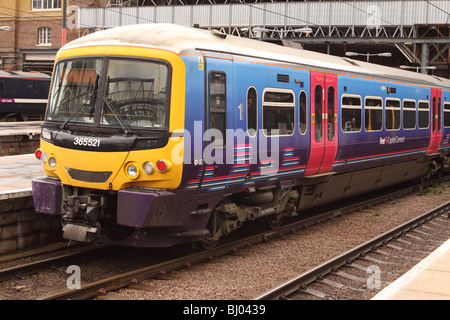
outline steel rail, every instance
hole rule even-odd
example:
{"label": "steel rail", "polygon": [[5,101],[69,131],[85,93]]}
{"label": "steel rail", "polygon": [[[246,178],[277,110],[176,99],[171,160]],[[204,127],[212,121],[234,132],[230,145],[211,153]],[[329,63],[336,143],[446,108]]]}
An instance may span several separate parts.
{"label": "steel rail", "polygon": [[81,251],[73,253],[69,253],[55,257],[45,259],[12,267],[0,270],[0,282],[2,282],[12,278],[13,277],[18,274],[24,275],[36,272],[52,265],[65,262],[71,259],[79,259],[79,258],[93,253],[97,251],[102,250],[106,248],[106,246],[98,246],[85,249]]}
{"label": "steel rail", "polygon": [[[288,234],[312,225],[330,220],[337,216],[375,204],[385,201],[410,193],[414,191],[414,187],[410,185],[407,187],[404,186],[398,190],[394,191],[349,205],[343,205],[327,210],[323,213],[301,219],[301,220],[282,226],[275,231],[266,231],[225,244],[209,250],[203,251],[139,269],[84,285],[79,289],[64,290],[60,292],[40,299],[41,300],[82,299],[89,299],[105,293],[132,285],[143,280],[149,279],[153,277],[189,266],[200,263],[228,254],[232,254],[244,248],[255,244],[264,242],[284,234]],[[350,198],[346,200],[354,201]]]}
{"label": "steel rail", "polygon": [[78,289],[66,290],[60,292],[43,298],[41,300],[82,299],[89,299],[105,293],[132,285],[141,281],[155,277],[159,275],[213,259],[213,257],[219,257],[228,254],[232,254],[249,246],[267,241],[271,238],[274,238],[284,234],[288,234],[312,225],[330,220],[337,215],[356,210],[374,203],[378,203],[384,201],[412,192],[415,188],[410,186],[385,195],[358,202],[358,203],[332,209],[320,214],[304,218],[298,221],[282,226],[275,231],[269,230],[231,242],[209,250],[203,251],[139,269],[115,276],[87,284]]}
{"label": "steel rail", "polygon": [[353,260],[375,249],[379,246],[393,239],[435,217],[442,214],[450,209],[450,201],[442,205],[431,210],[426,213],[407,222],[397,227],[342,254],[320,265],[315,268],[296,277],[254,298],[254,300],[278,300],[301,289],[310,283]]}

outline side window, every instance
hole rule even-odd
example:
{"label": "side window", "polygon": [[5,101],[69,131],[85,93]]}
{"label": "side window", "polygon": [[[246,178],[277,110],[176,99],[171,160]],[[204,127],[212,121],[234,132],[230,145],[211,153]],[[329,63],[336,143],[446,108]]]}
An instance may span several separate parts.
{"label": "side window", "polygon": [[444,127],[450,127],[450,103],[444,103]]}
{"label": "side window", "polygon": [[247,128],[248,134],[252,137],[256,135],[257,131],[257,93],[255,88],[252,87],[248,89],[247,96]]}
{"label": "side window", "polygon": [[361,97],[354,95],[342,95],[341,112],[342,113],[341,120],[341,127],[343,132],[357,132],[361,131],[362,123],[362,110]]}
{"label": "side window", "polygon": [[437,98],[433,97],[432,104],[432,131],[435,132],[436,132],[436,124],[435,120],[436,112],[436,99]]}
{"label": "side window", "polygon": [[396,130],[400,129],[400,112],[401,114],[400,100],[398,99],[386,99],[385,112],[385,128],[388,130]]}
{"label": "side window", "polygon": [[295,126],[295,101],[293,92],[291,90],[275,89],[266,89],[263,94],[263,130],[267,136],[276,135],[289,135],[293,134]]}
{"label": "side window", "polygon": [[427,101],[419,101],[418,118],[418,123],[419,129],[424,129],[429,128],[430,112],[429,102]]}
{"label": "side window", "polygon": [[307,130],[307,97],[305,91],[300,92],[299,101],[299,126],[300,132],[301,134],[305,134]]}
{"label": "side window", "polygon": [[328,87],[328,99],[327,103],[328,113],[327,117],[328,119],[327,123],[328,127],[327,129],[328,135],[328,140],[333,142],[335,134],[334,129],[334,124],[335,116],[334,118],[335,112],[334,114],[335,104],[335,90],[333,86]]}
{"label": "side window", "polygon": [[219,130],[222,136],[221,138],[219,134],[214,135],[214,139],[213,143],[215,147],[220,147],[225,145],[226,131],[226,73],[219,71],[211,71],[209,74],[209,128]]}
{"label": "side window", "polygon": [[318,85],[315,88],[315,112],[314,116],[315,128],[315,140],[317,141],[321,141],[322,139],[322,89],[323,91],[322,86]]}
{"label": "side window", "polygon": [[416,125],[416,101],[414,100],[406,100],[406,98],[403,102],[403,128],[406,129],[415,129]]}
{"label": "side window", "polygon": [[365,100],[364,113],[365,111],[365,131],[382,131],[383,121],[382,117],[383,113],[383,105],[381,97],[366,97]]}
{"label": "side window", "polygon": [[441,113],[442,115],[441,103],[441,99],[439,96],[438,101],[437,109],[438,115],[438,132],[441,132],[441,122],[442,118]]}
{"label": "side window", "polygon": [[4,88],[4,84],[1,80],[0,83],[0,95],[3,95],[5,92]]}
{"label": "side window", "polygon": [[38,29],[38,45],[51,45],[52,43],[52,29],[48,27],[43,27]]}

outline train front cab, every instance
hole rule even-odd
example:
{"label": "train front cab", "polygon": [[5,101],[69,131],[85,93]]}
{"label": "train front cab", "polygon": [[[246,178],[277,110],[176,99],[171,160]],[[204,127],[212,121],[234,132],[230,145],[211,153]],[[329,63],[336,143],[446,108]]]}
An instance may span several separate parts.
{"label": "train front cab", "polygon": [[[172,152],[183,140],[182,130],[184,123],[184,107],[186,70],[184,64],[178,55],[168,51],[136,46],[89,46],[62,50],[58,54],[46,117],[42,131],[40,148],[37,153],[43,164],[44,171],[48,178],[32,180],[33,198],[36,212],[51,215],[62,215],[64,238],[85,242],[91,242],[100,235],[115,239],[129,235],[137,228],[150,225],[178,227],[181,223],[175,212],[170,215],[162,215],[173,209],[173,194],[166,190],[178,188],[181,180],[183,165],[172,160]],[[112,226],[110,233],[107,226]]]}

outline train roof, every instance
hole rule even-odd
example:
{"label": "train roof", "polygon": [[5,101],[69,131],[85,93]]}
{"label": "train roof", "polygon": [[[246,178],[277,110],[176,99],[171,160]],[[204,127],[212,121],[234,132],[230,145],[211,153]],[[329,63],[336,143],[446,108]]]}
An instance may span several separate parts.
{"label": "train roof", "polygon": [[438,77],[361,61],[304,50],[282,46],[257,40],[222,34],[214,30],[210,31],[196,28],[170,24],[158,24],[141,24],[118,27],[94,33],[75,40],[64,46],[61,50],[80,46],[97,45],[138,45],[164,49],[172,51],[178,54],[201,50],[265,59],[286,63],[290,63],[322,71],[376,78],[442,88],[450,90],[450,80]]}
{"label": "train roof", "polygon": [[33,78],[49,80],[51,79],[51,76],[43,73],[33,72],[13,71],[8,71],[0,70],[0,78],[2,77],[15,78]]}

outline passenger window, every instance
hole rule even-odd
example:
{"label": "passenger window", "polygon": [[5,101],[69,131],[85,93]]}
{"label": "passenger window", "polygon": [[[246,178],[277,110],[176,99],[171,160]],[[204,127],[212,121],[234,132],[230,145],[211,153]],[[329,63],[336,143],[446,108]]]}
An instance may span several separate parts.
{"label": "passenger window", "polygon": [[322,86],[318,85],[317,85],[315,89],[315,113],[314,117],[315,127],[315,140],[317,141],[321,141],[322,139]]}
{"label": "passenger window", "polygon": [[327,126],[328,136],[328,140],[333,142],[335,133],[334,132],[334,118],[335,112],[334,114],[335,104],[335,91],[333,86],[328,87],[328,99],[327,103],[328,111],[328,123],[327,121],[328,127]]}
{"label": "passenger window", "polygon": [[307,130],[307,98],[306,94],[303,90],[300,94],[299,99],[299,126],[300,132],[301,134],[305,134]]}
{"label": "passenger window", "polygon": [[0,95],[4,94],[4,83],[2,82],[0,82]]}
{"label": "passenger window", "polygon": [[341,112],[342,113],[341,120],[341,127],[343,132],[357,132],[361,131],[362,123],[362,108],[361,99],[359,96],[351,95],[342,95]]}
{"label": "passenger window", "polygon": [[291,90],[277,89],[269,89],[264,92],[263,97],[263,130],[267,136],[276,135],[290,135],[294,133],[295,105],[294,96]]}
{"label": "passenger window", "polygon": [[399,99],[386,99],[385,112],[385,126],[387,130],[396,130],[400,129],[400,116],[401,112],[400,101]]}
{"label": "passenger window", "polygon": [[418,118],[418,123],[419,129],[424,129],[429,128],[430,113],[428,101],[419,101]]}
{"label": "passenger window", "polygon": [[442,112],[441,105],[441,99],[439,96],[438,101],[437,111],[438,113],[438,132],[441,132],[441,110]]}
{"label": "passenger window", "polygon": [[444,127],[450,127],[450,103],[444,103]]}
{"label": "passenger window", "polygon": [[412,100],[404,100],[403,103],[403,128],[406,129],[415,129],[416,125],[416,101]]}
{"label": "passenger window", "polygon": [[377,97],[366,97],[364,110],[365,114],[365,131],[378,131],[382,130],[383,121],[382,117],[383,113],[383,108],[382,99]]}
{"label": "passenger window", "polygon": [[252,87],[248,89],[247,96],[247,129],[249,136],[255,136],[257,132],[257,93],[255,88]]}
{"label": "passenger window", "polygon": [[212,143],[214,147],[220,147],[225,145],[226,133],[226,75],[224,72],[216,71],[211,71],[209,74],[209,126],[210,129],[216,129],[220,132],[222,136],[218,134],[214,136],[214,140]]}
{"label": "passenger window", "polygon": [[436,112],[436,98],[434,97],[432,101],[433,105],[432,106],[433,110],[432,125],[432,131],[435,132],[436,132],[436,124],[435,120]]}

